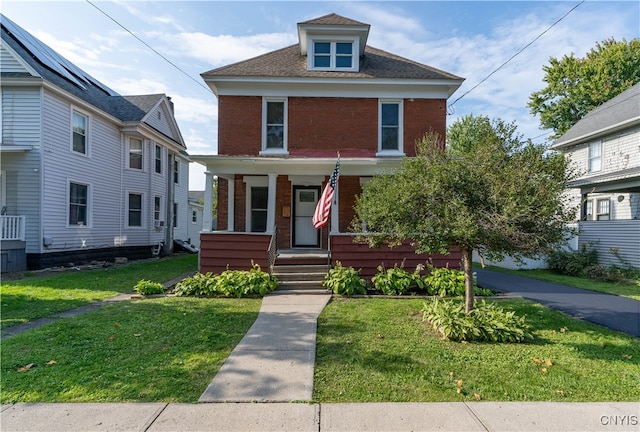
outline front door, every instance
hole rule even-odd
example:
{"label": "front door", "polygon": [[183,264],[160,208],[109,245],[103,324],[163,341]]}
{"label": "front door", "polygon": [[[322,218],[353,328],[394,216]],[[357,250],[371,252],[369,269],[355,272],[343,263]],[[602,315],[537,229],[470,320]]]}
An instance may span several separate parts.
{"label": "front door", "polygon": [[293,242],[293,247],[309,247],[316,248],[320,246],[320,231],[313,226],[312,219],[318,202],[320,191],[320,187],[298,186],[294,186]]}

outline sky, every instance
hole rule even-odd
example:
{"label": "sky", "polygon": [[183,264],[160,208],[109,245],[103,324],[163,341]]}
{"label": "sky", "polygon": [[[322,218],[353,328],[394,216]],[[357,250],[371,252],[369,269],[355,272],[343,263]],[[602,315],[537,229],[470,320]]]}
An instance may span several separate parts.
{"label": "sky", "polygon": [[[175,103],[175,116],[190,155],[217,154],[217,101],[200,76],[204,72],[298,43],[296,23],[333,13],[370,24],[369,45],[452,73],[466,79],[449,100],[448,126],[461,117],[472,114],[516,123],[520,134],[539,143],[549,139],[551,132],[540,129],[539,118],[530,114],[527,104],[530,94],[545,87],[543,68],[550,60],[572,54],[581,58],[599,42],[609,38],[629,40],[640,37],[640,2],[636,1],[438,1],[187,1],[102,0],[48,1],[2,0],[0,12],[95,78],[122,95],[165,93]],[[204,167],[194,163],[190,165],[190,190],[204,190]]]}

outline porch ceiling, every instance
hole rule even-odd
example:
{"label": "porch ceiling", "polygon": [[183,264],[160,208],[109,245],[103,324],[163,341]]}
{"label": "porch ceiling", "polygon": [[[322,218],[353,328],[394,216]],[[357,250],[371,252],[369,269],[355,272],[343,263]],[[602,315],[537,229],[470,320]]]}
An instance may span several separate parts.
{"label": "porch ceiling", "polygon": [[[265,175],[271,173],[282,175],[331,175],[336,163],[336,157],[326,158],[304,157],[262,157],[240,156],[202,155],[191,155],[191,160],[204,165],[206,169],[215,175],[231,175],[235,174],[248,175]],[[402,157],[351,158],[340,157],[340,175],[349,176],[370,176],[375,173],[387,170],[393,170],[399,167],[403,159]]]}

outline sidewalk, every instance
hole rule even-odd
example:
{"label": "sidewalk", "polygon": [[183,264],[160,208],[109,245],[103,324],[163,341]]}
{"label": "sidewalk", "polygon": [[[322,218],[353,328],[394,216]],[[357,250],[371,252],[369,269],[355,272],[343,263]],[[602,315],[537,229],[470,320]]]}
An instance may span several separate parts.
{"label": "sidewalk", "polygon": [[554,309],[560,310],[574,317],[605,326],[614,330],[621,331],[640,338],[640,301],[624,297],[571,287],[554,283],[542,281],[516,275],[482,269],[477,269],[477,281],[479,286],[532,300]]}
{"label": "sidewalk", "polygon": [[169,431],[311,431],[315,432],[392,431],[578,431],[638,431],[640,423],[640,403],[622,403],[472,402],[452,402],[448,403],[377,403],[355,404],[314,404],[292,403],[251,404],[243,403],[187,404],[145,403],[133,404],[22,404],[2,407],[1,428],[3,432],[34,431],[67,432],[140,431],[146,432]]}
{"label": "sidewalk", "polygon": [[317,318],[331,298],[331,294],[290,294],[285,291],[276,291],[264,297],[258,317],[252,326],[227,359],[199,400],[201,402],[279,402],[312,401],[316,340]]}

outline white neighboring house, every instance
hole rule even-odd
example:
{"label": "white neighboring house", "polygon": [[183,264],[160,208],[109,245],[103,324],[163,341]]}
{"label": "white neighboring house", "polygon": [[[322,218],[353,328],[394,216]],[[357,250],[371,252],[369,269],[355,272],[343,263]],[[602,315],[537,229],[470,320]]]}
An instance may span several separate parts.
{"label": "white neighboring house", "polygon": [[33,269],[116,257],[141,258],[172,251],[174,238],[187,236],[189,155],[175,119],[172,100],[164,94],[121,96],[85,73],[3,15],[1,23],[1,84],[2,130],[0,176],[2,271]]}
{"label": "white neighboring house", "polygon": [[590,112],[555,142],[552,148],[563,151],[583,174],[570,185],[574,205],[582,204],[580,214],[578,244],[597,248],[599,263],[603,264],[640,266],[640,82]]}
{"label": "white neighboring house", "polygon": [[203,227],[204,198],[204,191],[189,191],[189,213],[188,232],[187,239],[191,244],[197,248],[200,248],[200,233]]}

